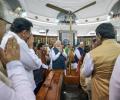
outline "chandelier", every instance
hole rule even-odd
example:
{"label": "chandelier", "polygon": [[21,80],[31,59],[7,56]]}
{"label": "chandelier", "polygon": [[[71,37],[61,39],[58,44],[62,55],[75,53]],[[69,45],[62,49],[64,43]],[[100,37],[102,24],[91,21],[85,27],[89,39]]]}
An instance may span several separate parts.
{"label": "chandelier", "polygon": [[75,14],[70,15],[72,14],[69,13],[67,14],[61,12],[57,15],[57,19],[59,20],[59,23],[69,24],[70,22],[70,16],[73,24],[74,22],[75,24],[76,19],[77,19]]}

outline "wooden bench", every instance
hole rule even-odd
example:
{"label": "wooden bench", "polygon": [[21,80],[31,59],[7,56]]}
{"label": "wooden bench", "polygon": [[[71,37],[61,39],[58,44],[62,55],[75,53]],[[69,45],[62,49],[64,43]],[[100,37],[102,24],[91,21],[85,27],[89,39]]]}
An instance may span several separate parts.
{"label": "wooden bench", "polygon": [[61,70],[53,70],[55,71],[51,71],[48,75],[45,81],[42,85],[39,91],[36,96],[36,100],[60,100],[61,91],[63,79],[63,71]]}
{"label": "wooden bench", "polygon": [[68,85],[67,84],[71,85],[69,84],[75,85],[73,84],[79,85],[80,83],[80,75],[76,72],[77,71],[72,69],[70,74],[68,69],[67,72],[66,76],[64,76],[64,84]]}

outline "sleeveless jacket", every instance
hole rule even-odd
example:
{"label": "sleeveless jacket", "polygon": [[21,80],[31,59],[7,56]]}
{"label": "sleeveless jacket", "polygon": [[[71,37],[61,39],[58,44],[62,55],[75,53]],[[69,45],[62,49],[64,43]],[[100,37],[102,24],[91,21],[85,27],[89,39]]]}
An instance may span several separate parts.
{"label": "sleeveless jacket", "polygon": [[[55,61],[52,61],[52,65],[53,63],[52,68],[55,69],[65,69],[65,62],[66,58],[61,54],[60,55]],[[53,49],[56,55],[59,51],[57,48],[53,48]]]}
{"label": "sleeveless jacket", "polygon": [[94,49],[90,52],[91,58],[93,59],[94,69],[92,76],[92,86],[91,84],[92,90],[92,100],[108,100],[109,98],[109,83],[110,79],[114,64],[115,64],[116,59],[120,53],[120,45],[118,44],[117,43],[117,42],[112,39],[107,39],[109,40],[104,40],[102,44]]}

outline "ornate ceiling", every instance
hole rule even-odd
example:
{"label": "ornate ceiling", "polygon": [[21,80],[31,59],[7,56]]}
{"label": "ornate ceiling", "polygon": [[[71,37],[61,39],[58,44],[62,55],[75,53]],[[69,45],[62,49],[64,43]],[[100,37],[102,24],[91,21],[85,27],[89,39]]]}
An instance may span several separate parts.
{"label": "ornate ceiling", "polygon": [[[19,0],[22,5],[26,11],[29,18],[34,19],[36,19],[36,15],[37,16],[37,20],[42,21],[51,22],[55,22],[55,20],[59,12],[55,10],[51,9],[47,7],[46,6],[47,3],[50,3],[62,8],[65,8],[63,9],[74,11],[94,1],[95,1],[95,0]],[[93,22],[100,20],[101,21],[106,20],[107,17],[106,17],[110,11],[112,7],[118,0],[96,0],[96,1],[96,3],[96,4],[91,6],[76,13],[77,19],[78,17],[78,22],[80,23],[81,21],[86,22],[88,21],[89,23],[89,18]]]}
{"label": "ornate ceiling", "polygon": [[[25,11],[27,14],[27,19],[31,20],[33,22],[35,30],[36,31],[50,29],[49,33],[53,35],[57,35],[55,34],[59,32],[57,31],[62,29],[67,30],[69,30],[69,25],[58,25],[57,22],[58,24],[57,16],[60,12],[57,11],[46,7],[46,4],[49,3],[53,4],[64,9],[74,11],[94,1],[96,1],[96,4],[89,7],[80,11],[75,14],[77,18],[77,24],[74,24],[71,28],[78,31],[77,34],[82,36],[91,31],[95,30],[95,29],[99,23],[103,22],[107,20],[108,15],[115,4],[118,0],[19,0],[19,1],[19,3],[17,3],[18,0],[12,0],[13,2],[13,4],[8,2],[12,1],[10,0],[6,0],[12,8],[15,10],[15,8],[20,8],[16,6],[23,6],[22,7]],[[16,1],[16,3],[14,2]],[[20,5],[19,4],[20,2]]]}

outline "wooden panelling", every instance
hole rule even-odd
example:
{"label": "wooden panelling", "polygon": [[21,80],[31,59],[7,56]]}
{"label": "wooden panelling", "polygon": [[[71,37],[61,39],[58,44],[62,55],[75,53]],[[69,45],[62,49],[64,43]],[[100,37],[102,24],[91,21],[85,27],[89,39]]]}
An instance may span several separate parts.
{"label": "wooden panelling", "polygon": [[94,37],[95,39],[95,36],[78,36],[77,39],[77,41],[80,41],[78,42],[83,41],[85,46],[87,45],[91,46],[92,45],[92,41]]}
{"label": "wooden panelling", "polygon": [[[46,36],[41,35],[37,36],[39,35],[34,35],[35,42],[39,43],[41,43],[39,42],[46,43]],[[54,44],[58,37],[59,36],[47,36],[47,44],[51,45]]]}

